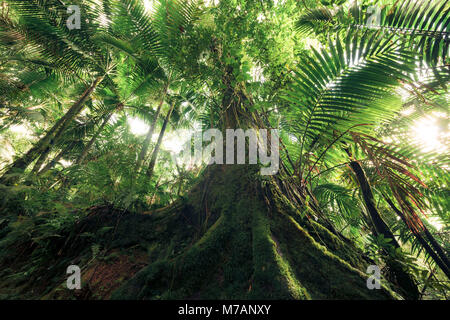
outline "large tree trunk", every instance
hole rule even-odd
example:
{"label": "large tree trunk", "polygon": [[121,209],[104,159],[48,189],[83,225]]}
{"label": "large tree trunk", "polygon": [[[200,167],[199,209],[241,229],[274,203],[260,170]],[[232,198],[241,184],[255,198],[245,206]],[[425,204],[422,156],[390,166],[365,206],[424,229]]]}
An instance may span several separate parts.
{"label": "large tree trunk", "polygon": [[80,113],[85,103],[89,98],[95,89],[103,79],[102,75],[96,79],[85,91],[81,97],[74,103],[63,117],[58,120],[52,128],[48,131],[46,135],[42,138],[23,156],[13,162],[13,163],[3,175],[0,179],[0,184],[11,185],[19,179],[19,175],[38,157],[43,157],[39,160],[42,165],[45,160],[52,146],[52,144],[58,140],[74,118]]}
{"label": "large tree trunk", "polygon": [[[215,165],[207,168],[202,181],[188,194],[186,202],[177,202],[168,208],[149,213],[151,218],[155,220],[155,229],[147,230],[161,244],[152,255],[150,263],[114,293],[112,298],[143,299],[357,299],[392,299],[398,297],[383,280],[381,290],[371,290],[367,288],[366,267],[372,263],[355,247],[345,242],[317,223],[300,218],[297,210],[272,182],[262,187],[257,166],[237,165]],[[191,230],[197,230],[194,236],[189,235]],[[170,247],[169,255],[162,254]],[[185,234],[185,238],[180,238],[180,234]]]}
{"label": "large tree trunk", "polygon": [[[202,178],[183,199],[166,208],[147,213],[155,222],[151,230],[145,229],[156,240],[149,264],[113,293],[112,298],[124,299],[393,299],[401,297],[393,290],[392,284],[382,280],[380,289],[370,290],[367,285],[369,275],[365,274],[368,266],[375,264],[350,242],[344,240],[299,210],[307,210],[298,204],[308,197],[305,189],[294,199],[291,193],[287,194],[280,183],[280,177],[273,176],[269,179],[261,179],[258,165],[211,165],[206,168]],[[247,96],[234,87],[232,67],[221,65],[224,69],[223,83],[226,88],[222,100],[222,130],[229,128],[249,128],[257,125],[251,123],[243,103]]]}
{"label": "large tree trunk", "polygon": [[[149,264],[113,293],[112,298],[124,299],[393,299],[399,297],[384,279],[379,290],[368,290],[367,282],[369,275],[365,274],[368,266],[374,263],[364,256],[361,251],[300,212],[296,204],[307,197],[306,192],[295,200],[280,189],[279,178],[275,176],[262,182],[257,165],[213,165],[206,168],[202,179],[185,197],[167,208],[148,213],[155,221],[154,228],[147,230],[157,242]],[[232,88],[233,78],[232,67],[223,66],[225,70],[223,80],[225,87],[222,102],[222,129],[252,127],[243,103],[247,96]]]}

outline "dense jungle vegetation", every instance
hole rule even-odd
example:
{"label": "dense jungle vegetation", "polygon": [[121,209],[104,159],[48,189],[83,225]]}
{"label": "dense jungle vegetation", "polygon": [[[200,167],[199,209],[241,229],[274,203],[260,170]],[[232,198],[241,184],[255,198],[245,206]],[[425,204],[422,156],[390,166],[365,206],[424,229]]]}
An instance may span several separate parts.
{"label": "dense jungle vegetation", "polygon": [[[450,76],[450,1],[442,0],[70,0],[9,0],[0,3],[0,299],[449,299],[450,273],[448,88]],[[260,175],[261,164],[214,164],[176,161],[183,145],[190,142],[188,133],[211,129],[278,129],[280,162],[277,175]],[[82,289],[70,291],[66,286],[67,266],[81,267]],[[368,267],[377,265],[382,273],[380,289],[367,288]]]}

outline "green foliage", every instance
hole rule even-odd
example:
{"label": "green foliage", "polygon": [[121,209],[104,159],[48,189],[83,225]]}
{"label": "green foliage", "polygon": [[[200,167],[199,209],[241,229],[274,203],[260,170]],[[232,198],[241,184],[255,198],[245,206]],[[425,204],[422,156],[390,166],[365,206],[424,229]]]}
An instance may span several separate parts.
{"label": "green foliage", "polygon": [[[115,296],[127,296],[127,288],[140,297],[175,298],[195,294],[206,297],[325,298],[324,285],[315,282],[310,274],[318,271],[311,265],[299,270],[298,266],[311,257],[320,265],[330,265],[334,276],[359,281],[368,261],[361,250],[385,268],[386,276],[393,260],[415,276],[425,298],[446,298],[448,277],[416,235],[431,234],[425,240],[435,253],[441,248],[445,255],[450,249],[449,227],[448,106],[449,1],[342,1],[255,1],[229,0],[217,2],[160,0],[152,2],[149,9],[142,0],[74,0],[82,9],[82,29],[70,30],[66,27],[67,9],[61,1],[7,0],[0,14],[0,110],[1,172],[19,179],[13,185],[0,184],[0,264],[9,265],[8,256],[17,245],[31,261],[21,261],[4,272],[6,287],[25,282],[28,276],[41,277],[44,269],[53,263],[64,241],[72,240],[79,223],[90,226],[89,213],[107,205],[116,216],[137,214],[116,225],[112,215],[77,234],[82,241],[72,255],[67,253],[45,279],[55,286],[60,279],[55,276],[71,258],[86,264],[112,260],[108,239],[118,231],[112,247],[126,249],[136,245],[148,254],[151,264]],[[240,168],[229,173],[201,165],[180,165],[164,139],[159,151],[155,140],[172,105],[164,138],[173,137],[177,129],[225,128],[229,115],[241,126],[279,128],[281,140],[281,166],[278,176],[256,179],[253,170]],[[101,79],[78,112],[60,127],[65,129],[19,173],[8,173],[9,163],[21,160],[63,118],[95,79]],[[376,210],[402,246],[395,250],[391,239],[376,233],[361,186],[349,165],[352,161],[360,164],[372,193]],[[425,150],[412,132],[423,119],[434,119],[438,133],[435,150]],[[372,4],[380,6],[379,25],[369,25]],[[172,291],[164,289],[176,270],[179,282]],[[152,176],[145,174],[153,152],[157,160]],[[252,194],[258,191],[267,207],[263,209]],[[252,178],[251,191],[243,191],[242,182]],[[134,133],[138,122],[147,125],[143,134]],[[136,293],[133,285],[145,283],[147,290]],[[214,287],[223,276],[225,284],[221,293]],[[254,279],[272,288],[251,286]],[[352,297],[350,284],[345,290],[345,297]],[[211,286],[204,286],[204,279],[211,280]],[[218,263],[225,266],[216,274]],[[265,216],[266,208],[275,216]]]}

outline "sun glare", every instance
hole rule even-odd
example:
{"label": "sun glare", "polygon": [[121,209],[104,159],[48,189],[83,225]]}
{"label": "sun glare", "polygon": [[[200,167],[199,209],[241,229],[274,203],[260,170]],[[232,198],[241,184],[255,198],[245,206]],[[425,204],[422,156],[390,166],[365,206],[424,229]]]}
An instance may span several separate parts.
{"label": "sun glare", "polygon": [[413,126],[412,131],[413,136],[415,141],[422,147],[422,150],[426,152],[437,151],[441,153],[447,152],[448,147],[446,141],[450,137],[449,133],[448,128],[443,128],[442,124],[440,124],[440,120],[444,119],[441,114],[436,114],[432,116],[427,116],[423,118],[416,121]]}
{"label": "sun glare", "polygon": [[[178,154],[183,148],[187,140],[188,134],[181,134],[177,131],[172,133],[166,133],[163,139],[162,146],[163,149],[173,153]],[[128,118],[128,123],[130,127],[131,133],[137,136],[141,136],[146,135],[149,130],[150,126],[146,124],[143,120],[138,118],[134,117],[132,118]],[[156,142],[159,136],[158,128],[154,134],[153,133],[152,140],[154,142]]]}
{"label": "sun glare", "polygon": [[193,134],[193,131],[188,129],[180,129],[169,133],[164,137],[162,145],[163,145],[163,149],[170,152],[174,154],[179,154],[186,146],[186,145],[191,138]]}
{"label": "sun glare", "polygon": [[177,154],[182,150],[183,150],[183,146],[186,141],[185,141],[178,136],[174,135],[175,136],[167,137],[169,138],[163,140],[163,148],[166,150],[174,153]]}
{"label": "sun glare", "polygon": [[151,0],[143,0],[144,7],[147,12],[151,12],[151,11],[153,7],[153,2],[155,1]]}
{"label": "sun glare", "polygon": [[26,134],[30,131],[23,125],[14,125],[9,128],[10,130],[11,131],[17,134],[24,135],[28,135]]}
{"label": "sun glare", "polygon": [[431,217],[427,218],[428,222],[439,231],[442,230],[442,229],[444,226],[442,222],[439,218],[435,217]]}
{"label": "sun glare", "polygon": [[132,133],[136,135],[143,135],[147,133],[149,129],[149,126],[142,120],[138,118],[129,118],[128,121],[128,123],[130,127]]}

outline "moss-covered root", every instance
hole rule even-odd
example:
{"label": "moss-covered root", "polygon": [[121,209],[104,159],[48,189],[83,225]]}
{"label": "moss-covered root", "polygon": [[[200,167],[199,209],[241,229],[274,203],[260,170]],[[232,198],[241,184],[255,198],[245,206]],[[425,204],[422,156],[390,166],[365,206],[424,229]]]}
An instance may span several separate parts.
{"label": "moss-covered root", "polygon": [[159,260],[151,264],[139,272],[135,276],[112,295],[112,299],[167,299],[188,298],[201,288],[205,280],[210,280],[211,276],[211,271],[216,268],[221,256],[221,253],[229,237],[229,232],[222,216],[216,222],[200,240],[186,252],[171,260]]}
{"label": "moss-covered root", "polygon": [[[212,214],[219,217],[203,236],[195,243],[176,255],[154,261],[128,281],[111,296],[116,299],[392,299],[397,296],[384,286],[379,290],[368,290],[367,285],[367,276],[364,272],[368,263],[354,246],[341,240],[318,225],[311,225],[309,229],[302,226],[283,210],[280,202],[269,208],[261,195],[262,191],[255,174],[245,167],[216,167],[191,193],[187,201],[194,210],[192,214],[200,216],[204,213],[203,204],[207,204]],[[275,203],[278,198],[272,197]]]}
{"label": "moss-covered root", "polygon": [[260,203],[252,196],[235,203],[234,211],[225,211],[217,221],[199,241],[184,253],[171,260],[158,260],[142,270],[113,294],[112,299],[393,299],[396,295],[384,286],[379,290],[369,290],[366,285],[368,276],[319,244],[294,219],[279,212],[269,218]]}
{"label": "moss-covered root", "polygon": [[258,299],[266,298],[269,299],[309,299],[310,297],[306,290],[298,281],[295,274],[290,265],[280,250],[279,244],[270,231],[270,225],[269,220],[265,215],[260,212],[255,212],[253,224],[253,261],[254,265],[253,284],[253,289],[251,296]]}
{"label": "moss-covered root", "polygon": [[367,288],[367,280],[368,276],[317,242],[292,217],[283,214],[279,214],[271,221],[272,231],[274,235],[279,241],[281,250],[292,267],[298,280],[307,291],[312,299],[394,299],[399,296],[383,284],[379,290],[371,290]]}

